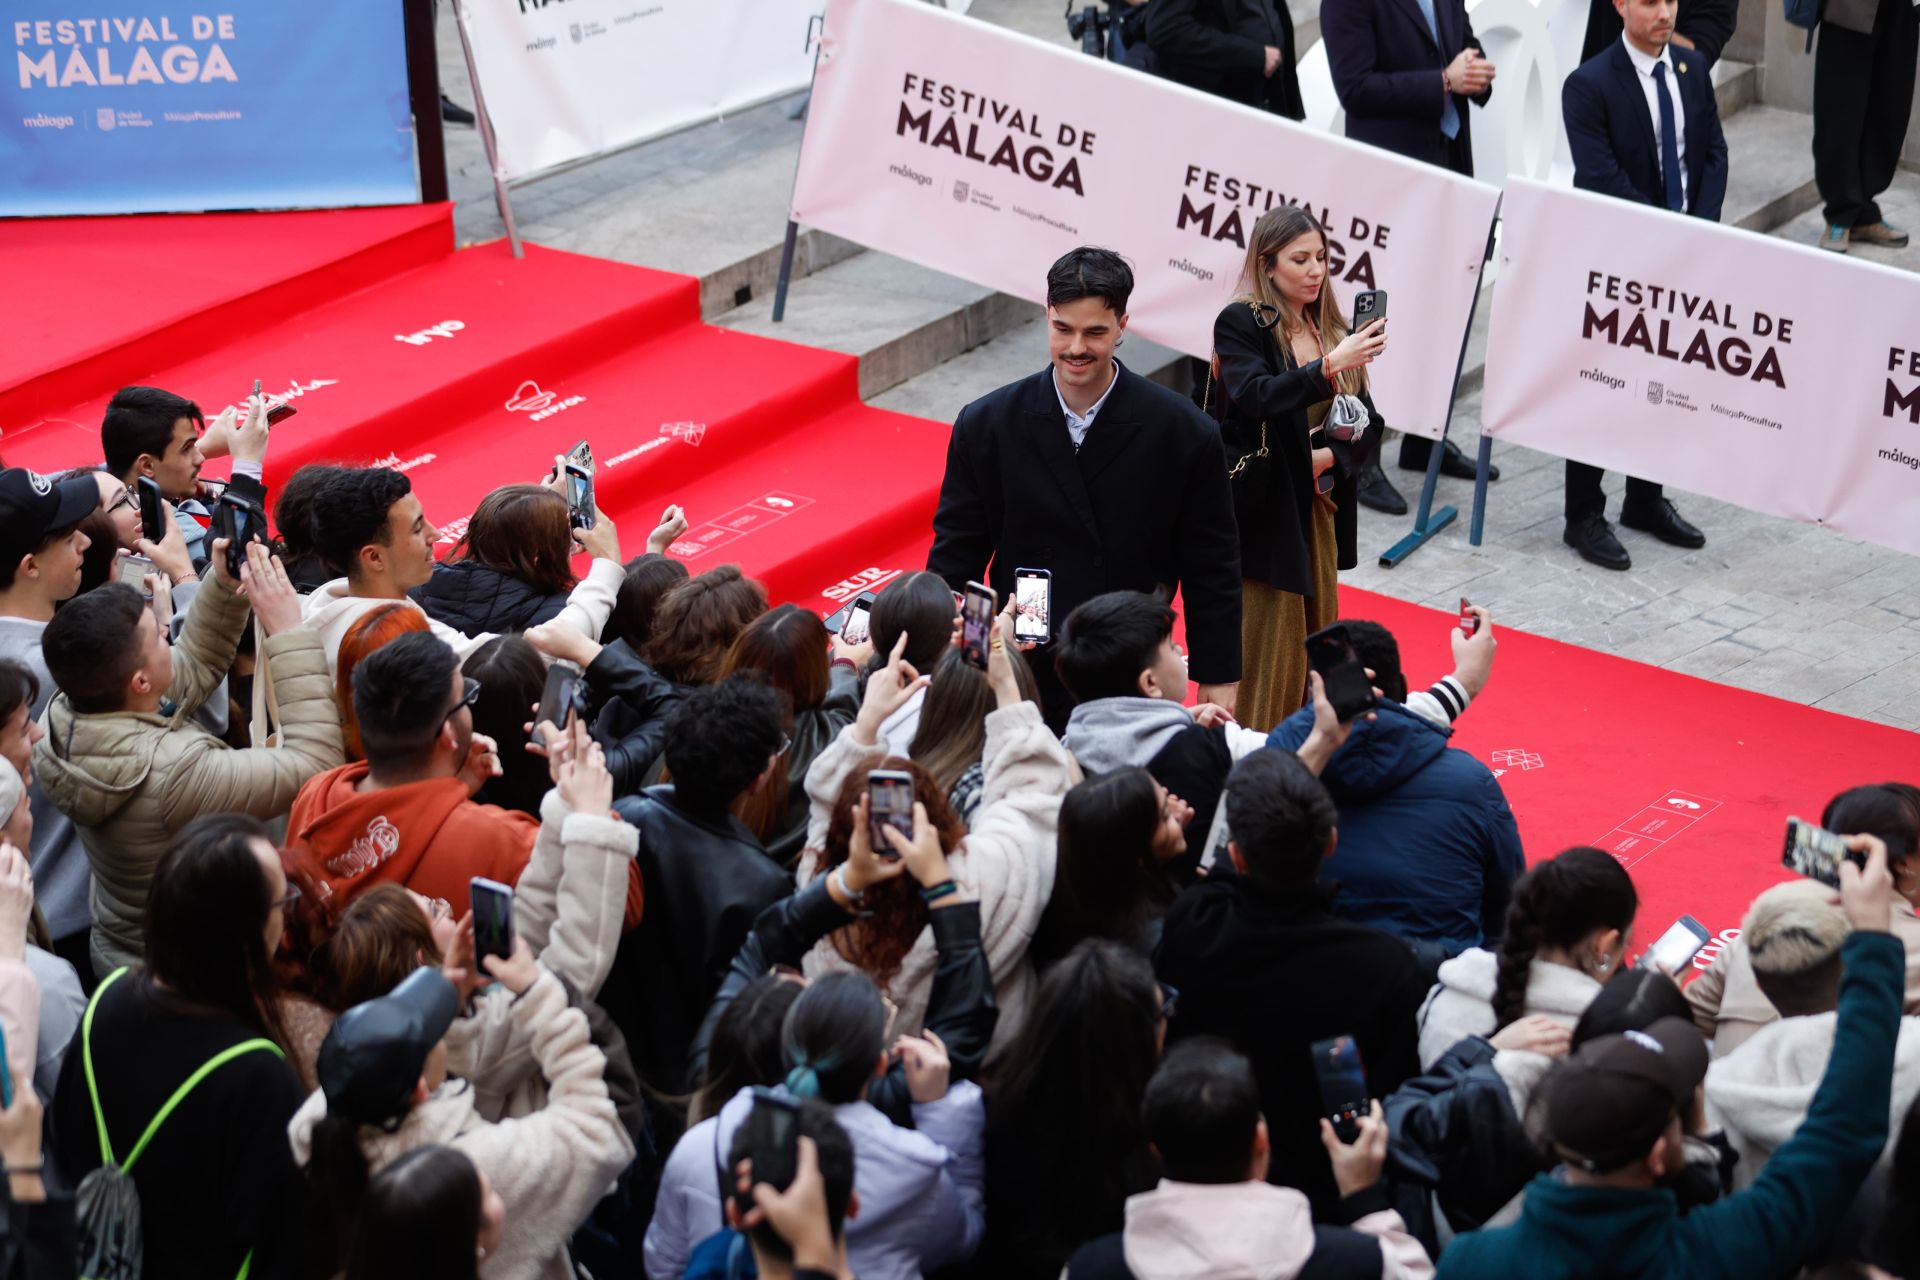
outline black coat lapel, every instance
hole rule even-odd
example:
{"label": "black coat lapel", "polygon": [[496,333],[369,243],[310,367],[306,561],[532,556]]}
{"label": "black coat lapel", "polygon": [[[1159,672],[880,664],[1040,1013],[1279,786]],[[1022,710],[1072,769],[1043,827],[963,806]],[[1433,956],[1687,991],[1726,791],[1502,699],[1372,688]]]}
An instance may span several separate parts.
{"label": "black coat lapel", "polygon": [[1631,113],[1640,123],[1640,132],[1649,154],[1653,157],[1656,180],[1659,175],[1657,124],[1648,107],[1638,72],[1622,42],[1616,41],[1611,47],[1611,64],[1620,91],[1626,95]]}
{"label": "black coat lapel", "polygon": [[[1049,369],[1035,380],[1035,390],[1024,407],[1022,428],[1032,448],[1039,456],[1059,486],[1070,508],[1091,534],[1099,536],[1098,526]],[[1101,418],[1097,417],[1089,439],[1099,431]]]}

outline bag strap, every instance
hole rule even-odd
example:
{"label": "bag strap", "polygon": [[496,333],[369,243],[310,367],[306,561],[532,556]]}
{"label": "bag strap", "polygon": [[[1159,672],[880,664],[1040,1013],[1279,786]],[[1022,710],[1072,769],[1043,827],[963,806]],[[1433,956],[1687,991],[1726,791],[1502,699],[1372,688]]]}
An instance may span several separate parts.
{"label": "bag strap", "polygon": [[[283,1058],[284,1054],[278,1045],[264,1038],[254,1038],[229,1047],[202,1064],[171,1095],[146,1127],[124,1162],[117,1165],[122,1174],[128,1173],[154,1137],[163,1123],[206,1077],[230,1060],[248,1053],[265,1050]],[[100,1144],[103,1164],[116,1165],[100,1100],[91,1054],[90,1033],[95,1009],[109,986],[128,971],[123,967],[104,980],[89,1002],[83,1021],[83,1061]],[[250,1266],[251,1252],[240,1274],[243,1280]]]}

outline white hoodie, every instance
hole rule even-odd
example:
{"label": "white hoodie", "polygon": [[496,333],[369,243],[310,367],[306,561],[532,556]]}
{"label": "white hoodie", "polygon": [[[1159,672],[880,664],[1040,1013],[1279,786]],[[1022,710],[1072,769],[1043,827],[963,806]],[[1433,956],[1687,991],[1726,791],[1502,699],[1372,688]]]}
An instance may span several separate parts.
{"label": "white hoodie", "polygon": [[[1422,1070],[1426,1070],[1463,1038],[1492,1035],[1497,1020],[1491,1004],[1498,970],[1498,955],[1483,948],[1473,948],[1442,964],[1437,973],[1438,981],[1421,1009],[1418,1047]],[[1524,1014],[1550,1017],[1572,1029],[1601,988],[1600,983],[1578,969],[1537,959],[1531,963]],[[1548,1057],[1528,1051],[1500,1050],[1493,1065],[1506,1084],[1517,1115],[1524,1117],[1533,1091],[1552,1063]]]}
{"label": "white hoodie", "polygon": [[[1713,1061],[1705,1079],[1708,1126],[1722,1127],[1740,1159],[1733,1172],[1736,1191],[1752,1184],[1772,1154],[1797,1132],[1829,1063],[1838,1016],[1834,1012],[1780,1019],[1761,1028],[1732,1052]],[[1899,1134],[1905,1115],[1920,1092],[1920,1020],[1905,1016],[1901,1021],[1893,1067],[1889,1134]],[[1892,1151],[1891,1140],[1880,1160],[1884,1167]]]}
{"label": "white hoodie", "polygon": [[[1316,1242],[1309,1202],[1299,1190],[1260,1182],[1208,1185],[1162,1180],[1155,1190],[1128,1197],[1122,1242],[1127,1266],[1137,1280],[1294,1280],[1312,1257]],[[1379,1239],[1383,1280],[1424,1280],[1434,1274],[1434,1266],[1395,1210],[1365,1214],[1351,1228]]]}

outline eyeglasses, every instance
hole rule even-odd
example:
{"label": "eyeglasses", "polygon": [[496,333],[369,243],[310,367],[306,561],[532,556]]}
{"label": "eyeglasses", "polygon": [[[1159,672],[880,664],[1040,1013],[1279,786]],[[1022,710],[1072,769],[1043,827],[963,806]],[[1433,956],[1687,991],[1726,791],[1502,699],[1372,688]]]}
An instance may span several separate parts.
{"label": "eyeglasses", "polygon": [[482,689],[481,681],[469,676],[463,676],[463,689],[461,697],[447,712],[442,722],[443,725],[463,708],[470,708],[475,705]]}
{"label": "eyeglasses", "polygon": [[774,755],[778,756],[782,756],[786,754],[792,745],[792,738],[790,734],[783,734],[778,748]]}
{"label": "eyeglasses", "polygon": [[289,883],[286,892],[275,904],[278,909],[284,912],[289,911],[300,902],[303,896],[302,890],[295,884]]}
{"label": "eyeglasses", "polygon": [[1163,981],[1158,984],[1161,995],[1161,1002],[1158,1013],[1158,1020],[1163,1021],[1168,1021],[1175,1015],[1180,995],[1179,989]]}
{"label": "eyeglasses", "polygon": [[435,897],[427,900],[427,910],[431,922],[438,922],[453,919],[453,909],[451,904],[447,899]]}
{"label": "eyeglasses", "polygon": [[106,514],[111,515],[121,509],[134,509],[138,506],[130,490],[122,489],[117,499],[106,508]]}

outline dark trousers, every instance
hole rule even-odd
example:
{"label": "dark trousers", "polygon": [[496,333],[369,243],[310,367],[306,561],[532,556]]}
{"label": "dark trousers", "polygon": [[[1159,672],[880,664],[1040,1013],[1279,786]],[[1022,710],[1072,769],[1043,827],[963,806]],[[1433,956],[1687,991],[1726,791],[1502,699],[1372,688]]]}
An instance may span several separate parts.
{"label": "dark trousers", "polygon": [[1920,21],[1910,0],[1880,0],[1873,34],[1867,35],[1823,23],[1818,30],[1813,108],[1814,126],[1813,149],[1815,176],[1828,224],[1850,228],[1871,225],[1883,220],[1876,199],[1892,182],[1904,142],[1915,88],[1916,46],[1920,39]]}
{"label": "dark trousers", "polygon": [[[1568,526],[1592,515],[1604,515],[1605,499],[1601,486],[1604,469],[1568,459],[1566,466],[1565,493],[1565,518]],[[1663,496],[1663,486],[1628,476],[1623,508],[1645,508],[1658,502]]]}
{"label": "dark trousers", "polygon": [[[1467,177],[1473,177],[1472,149],[1465,142],[1464,135],[1451,140],[1441,137],[1435,163]],[[1399,465],[1406,469],[1424,470],[1428,465],[1435,442],[1425,437],[1408,433],[1402,435],[1399,453]]]}

